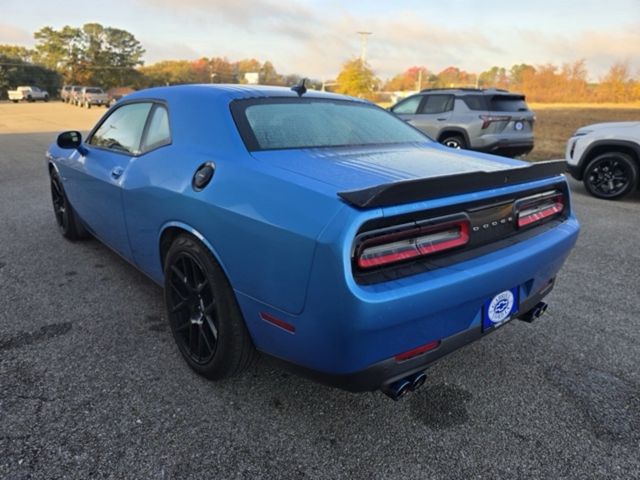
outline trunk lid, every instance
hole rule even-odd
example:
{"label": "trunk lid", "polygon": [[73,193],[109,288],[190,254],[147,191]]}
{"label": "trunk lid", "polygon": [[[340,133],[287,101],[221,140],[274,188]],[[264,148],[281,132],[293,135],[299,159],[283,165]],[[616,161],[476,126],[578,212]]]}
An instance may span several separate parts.
{"label": "trunk lid", "polygon": [[526,162],[468,151],[461,152],[434,143],[432,144],[419,144],[367,147],[351,147],[258,151],[250,153],[253,157],[270,165],[308,177],[334,187],[335,191],[362,189],[379,185],[409,180],[422,179],[475,172],[489,172],[524,166]]}

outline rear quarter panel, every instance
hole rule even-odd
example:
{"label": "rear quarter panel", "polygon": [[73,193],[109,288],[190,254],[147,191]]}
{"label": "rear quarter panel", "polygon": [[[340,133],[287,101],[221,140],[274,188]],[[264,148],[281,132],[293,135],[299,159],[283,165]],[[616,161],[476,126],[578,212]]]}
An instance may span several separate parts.
{"label": "rear quarter panel", "polygon": [[[139,267],[158,282],[163,280],[159,244],[163,230],[169,226],[181,225],[202,235],[225,271],[233,288],[238,292],[288,312],[297,313],[302,310],[317,237],[328,222],[343,205],[335,198],[304,187],[311,180],[257,161],[248,154],[236,130],[226,100],[203,102],[203,97],[187,97],[169,103],[173,143],[134,160],[124,181],[124,205],[134,258]],[[191,185],[192,177],[199,165],[211,161],[217,166],[212,181],[202,192],[196,192]]]}

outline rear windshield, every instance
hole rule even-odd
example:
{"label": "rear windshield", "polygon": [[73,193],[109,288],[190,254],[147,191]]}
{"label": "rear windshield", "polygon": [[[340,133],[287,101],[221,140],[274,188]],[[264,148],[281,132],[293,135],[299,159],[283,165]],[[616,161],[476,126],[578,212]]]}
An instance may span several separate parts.
{"label": "rear windshield", "polygon": [[232,105],[232,112],[246,146],[250,151],[263,150],[348,146],[421,142],[428,141],[427,137],[390,113],[378,107],[361,102],[307,98],[269,98],[236,101]]}
{"label": "rear windshield", "polygon": [[100,88],[86,88],[85,92],[88,93],[93,93],[98,94],[103,93],[103,90]]}
{"label": "rear windshield", "polygon": [[492,97],[490,101],[490,110],[492,111],[511,112],[528,111],[528,107],[523,96],[507,96],[501,95]]}

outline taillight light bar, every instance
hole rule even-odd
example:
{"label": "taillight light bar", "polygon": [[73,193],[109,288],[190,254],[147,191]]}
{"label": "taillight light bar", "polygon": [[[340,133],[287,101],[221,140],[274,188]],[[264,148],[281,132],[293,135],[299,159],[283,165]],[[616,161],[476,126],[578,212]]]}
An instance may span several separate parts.
{"label": "taillight light bar", "polygon": [[553,217],[560,215],[565,210],[565,198],[563,193],[559,191],[551,191],[525,198],[516,202],[515,207],[515,214],[518,228],[522,228],[537,224]]}
{"label": "taillight light bar", "polygon": [[356,263],[359,269],[365,269],[377,267],[426,256],[463,246],[469,242],[470,221],[465,218],[458,220],[422,226],[414,225],[406,229],[397,230],[390,233],[383,233],[366,238],[358,246],[356,250]]}
{"label": "taillight light bar", "polygon": [[511,120],[511,116],[505,115],[480,115],[479,118],[483,120],[483,123],[481,128],[484,129],[488,128],[491,123],[496,122],[505,121],[509,121]]}

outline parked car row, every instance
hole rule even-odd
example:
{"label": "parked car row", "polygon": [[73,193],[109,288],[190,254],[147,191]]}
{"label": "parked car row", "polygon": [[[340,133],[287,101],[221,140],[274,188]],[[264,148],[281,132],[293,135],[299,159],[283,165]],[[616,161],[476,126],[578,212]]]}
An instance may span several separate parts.
{"label": "parked car row", "polygon": [[61,100],[64,102],[83,107],[90,108],[95,105],[108,107],[110,105],[109,98],[102,88],[98,87],[86,86],[66,85],[61,88],[60,94]]}
{"label": "parked car row", "polygon": [[[533,129],[536,115],[527,107],[524,95],[497,89],[453,88],[426,89],[399,101],[389,110],[433,139],[451,148],[477,150],[507,156],[517,156],[529,153],[534,147]],[[565,155],[568,171],[576,180],[583,181],[587,191],[595,197],[606,199],[618,199],[640,187],[640,122],[618,122],[589,125],[577,130],[568,142]]]}
{"label": "parked car row", "polygon": [[45,102],[49,102],[49,95],[47,91],[35,86],[20,86],[16,88],[18,89],[8,91],[8,97],[12,102],[17,103],[20,101],[34,102],[38,100],[41,100]]}

